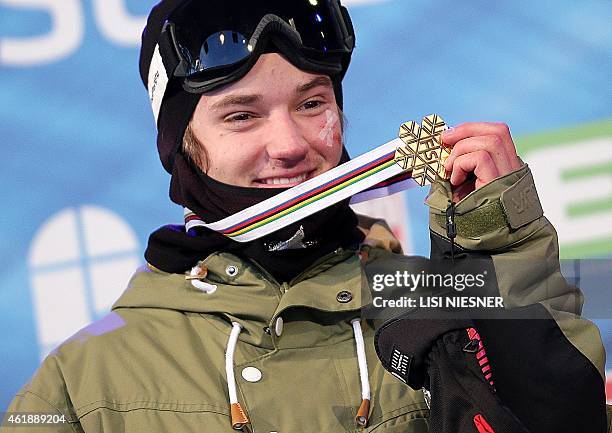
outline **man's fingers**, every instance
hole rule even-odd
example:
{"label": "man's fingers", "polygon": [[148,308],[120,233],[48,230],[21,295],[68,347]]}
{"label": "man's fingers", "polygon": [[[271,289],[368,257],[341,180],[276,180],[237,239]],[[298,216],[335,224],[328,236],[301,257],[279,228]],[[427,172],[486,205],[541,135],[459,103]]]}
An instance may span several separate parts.
{"label": "man's fingers", "polygon": [[471,182],[466,182],[470,173],[474,173],[476,179],[473,186],[477,189],[499,177],[520,168],[521,162],[517,155],[514,143],[507,125],[503,123],[479,122],[468,122],[446,131],[442,135],[442,142],[453,149],[445,164],[446,171],[451,173],[450,181],[456,191],[458,186],[464,186]]}
{"label": "man's fingers", "polygon": [[476,189],[490,182],[499,176],[499,172],[496,167],[490,154],[482,149],[477,151],[468,153],[457,157],[454,162],[450,180],[451,184],[456,186],[462,184],[467,178],[470,172],[474,172],[476,179]]}
{"label": "man's fingers", "polygon": [[507,173],[514,170],[513,165],[509,159],[504,145],[501,138],[496,135],[484,135],[486,136],[471,137],[458,141],[453,148],[451,154],[444,164],[447,171],[452,171],[454,162],[459,156],[478,151],[484,151],[489,153],[493,162],[500,173]]}
{"label": "man's fingers", "polygon": [[458,142],[466,138],[484,135],[496,135],[501,138],[506,151],[510,157],[516,157],[516,151],[510,132],[508,125],[504,123],[488,122],[467,122],[445,131],[442,135],[442,139],[444,143],[450,146],[454,146]]}

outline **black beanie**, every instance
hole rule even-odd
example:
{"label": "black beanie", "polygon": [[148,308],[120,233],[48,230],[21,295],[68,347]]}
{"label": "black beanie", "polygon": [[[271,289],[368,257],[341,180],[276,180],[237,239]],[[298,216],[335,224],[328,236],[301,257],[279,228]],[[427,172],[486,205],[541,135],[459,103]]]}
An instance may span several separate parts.
{"label": "black beanie", "polygon": [[[184,134],[201,96],[201,94],[190,93],[184,90],[180,81],[169,77],[169,82],[161,106],[157,122],[158,133],[157,138],[157,145],[160,159],[164,168],[168,173],[172,174],[175,156],[181,147]],[[143,32],[139,64],[140,75],[144,85],[148,90],[149,69],[164,24],[174,10],[188,0],[163,0],[153,7],[148,17],[146,27]],[[342,87],[341,82],[348,65],[347,63],[341,75],[331,77],[338,106],[342,109],[343,105]]]}

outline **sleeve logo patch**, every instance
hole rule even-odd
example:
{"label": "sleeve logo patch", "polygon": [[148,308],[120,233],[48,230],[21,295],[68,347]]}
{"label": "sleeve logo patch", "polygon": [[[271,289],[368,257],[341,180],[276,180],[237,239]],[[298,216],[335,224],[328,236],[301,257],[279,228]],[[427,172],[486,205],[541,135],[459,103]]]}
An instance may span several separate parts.
{"label": "sleeve logo patch", "polygon": [[412,358],[409,356],[394,348],[392,353],[390,367],[390,372],[395,376],[402,380],[403,382],[407,383],[409,369]]}

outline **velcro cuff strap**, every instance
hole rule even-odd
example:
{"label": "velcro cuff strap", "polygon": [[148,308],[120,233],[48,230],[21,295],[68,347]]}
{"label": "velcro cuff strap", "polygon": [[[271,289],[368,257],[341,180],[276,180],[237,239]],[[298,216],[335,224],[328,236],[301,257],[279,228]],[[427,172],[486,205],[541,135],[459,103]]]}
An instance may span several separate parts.
{"label": "velcro cuff strap", "polygon": [[[455,219],[458,235],[467,238],[476,238],[505,227],[509,227],[513,230],[519,229],[543,216],[543,210],[535,186],[531,172],[527,172],[523,177],[502,193],[499,200],[495,200],[487,204],[471,210],[464,214],[456,214]],[[445,214],[434,214],[435,222],[444,229],[446,222]]]}
{"label": "velcro cuff strap", "polygon": [[536,190],[534,180],[530,171],[517,182],[501,194],[501,203],[509,225],[513,229],[518,229],[530,223],[543,216],[543,209]]}
{"label": "velcro cuff strap", "polygon": [[[474,238],[479,237],[496,230],[508,227],[508,224],[504,209],[499,200],[497,200],[463,214],[458,214],[454,217],[457,230],[457,234],[462,237],[469,238]],[[446,222],[445,215],[439,214],[434,215],[437,224],[444,229]]]}

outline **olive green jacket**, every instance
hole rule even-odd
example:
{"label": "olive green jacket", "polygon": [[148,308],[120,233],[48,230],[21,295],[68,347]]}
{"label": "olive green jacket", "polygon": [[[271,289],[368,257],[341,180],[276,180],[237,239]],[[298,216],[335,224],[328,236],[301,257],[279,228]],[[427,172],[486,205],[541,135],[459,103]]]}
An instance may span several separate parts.
{"label": "olive green jacket", "polygon": [[[374,330],[371,321],[361,321],[371,393],[368,425],[363,431],[354,420],[363,398],[354,330],[351,321],[371,299],[368,267],[391,270],[409,268],[416,259],[398,254],[398,244],[383,224],[370,221],[364,229],[368,236],[361,251],[340,250],[322,259],[289,283],[278,283],[255,263],[244,261],[228,253],[214,253],[198,263],[208,274],[201,280],[217,287],[213,294],[197,289],[185,275],[164,273],[149,266],[139,269],[108,315],[78,332],[52,352],[12,402],[8,412],[40,412],[64,414],[66,424],[29,429],[34,432],[179,433],[231,433],[226,354],[233,321],[241,325],[230,368],[235,376],[237,398],[254,432],[331,432],[427,433],[429,410],[421,391],[414,391],[383,370],[373,348]],[[467,229],[458,222],[458,244],[469,248],[491,250],[502,295],[509,305],[541,302],[554,315],[565,335],[603,376],[605,356],[598,329],[587,320],[576,318],[582,304],[566,300],[580,298],[580,294],[559,275],[555,230],[544,217],[538,216],[515,229],[507,221],[495,227],[470,227],[469,238],[461,235]],[[497,200],[529,172],[525,167],[470,194],[457,207],[458,214],[477,209]],[[438,215],[443,211],[449,194],[444,185],[433,188],[430,198],[432,232],[446,236]],[[511,268],[512,257],[517,255],[549,259],[549,270],[528,270],[537,274],[531,279]],[[21,429],[2,428],[0,432],[25,432]]]}

